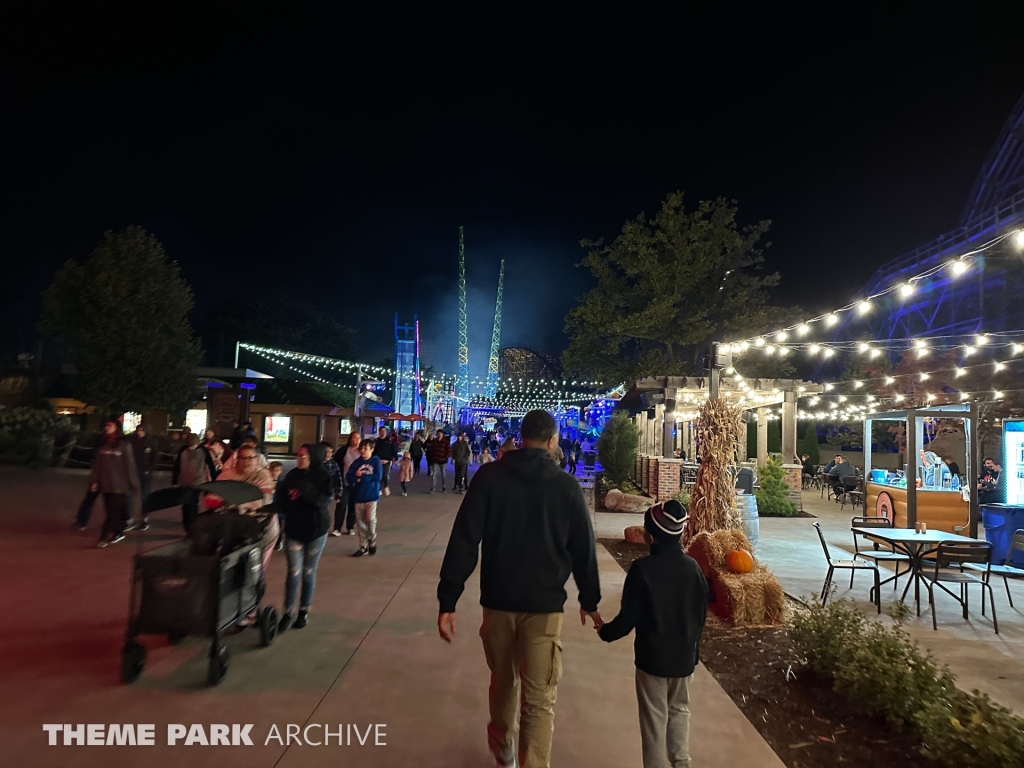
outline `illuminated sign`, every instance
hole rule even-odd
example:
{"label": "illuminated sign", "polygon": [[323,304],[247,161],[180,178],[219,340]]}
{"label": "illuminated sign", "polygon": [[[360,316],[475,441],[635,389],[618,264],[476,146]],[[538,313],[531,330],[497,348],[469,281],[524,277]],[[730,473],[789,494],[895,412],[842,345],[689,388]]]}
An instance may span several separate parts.
{"label": "illuminated sign", "polygon": [[290,431],[291,417],[285,416],[265,416],[264,439],[264,443],[285,443],[289,442],[290,436]]}

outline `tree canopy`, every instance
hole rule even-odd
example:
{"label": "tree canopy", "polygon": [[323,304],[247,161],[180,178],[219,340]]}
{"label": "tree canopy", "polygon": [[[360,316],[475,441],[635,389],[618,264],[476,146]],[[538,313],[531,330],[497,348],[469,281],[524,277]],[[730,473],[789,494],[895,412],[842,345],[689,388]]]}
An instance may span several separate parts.
{"label": "tree canopy", "polygon": [[642,214],[625,224],[613,243],[583,240],[580,245],[590,249],[580,265],[591,270],[598,283],[566,317],[566,329],[570,342],[563,356],[564,367],[576,375],[601,377],[607,380],[628,380],[650,375],[668,375],[695,372],[701,350],[711,342],[746,337],[788,318],[792,311],[769,307],[767,290],[778,282],[778,274],[761,274],[765,244],[759,244],[771,222],[763,221],[742,228],[737,222],[737,204],[721,199],[699,202],[695,209],[687,210],[682,191],[668,195],[653,220]]}
{"label": "tree canopy", "polygon": [[196,369],[203,354],[186,316],[194,303],[191,289],[181,277],[177,263],[168,260],[160,242],[141,227],[131,226],[121,232],[108,231],[84,265],[70,259],[62,266],[43,295],[42,329],[56,337],[67,360],[78,371],[73,379],[74,393],[82,400],[112,414],[127,411],[140,412],[157,408],[178,412],[192,405],[196,384]]}

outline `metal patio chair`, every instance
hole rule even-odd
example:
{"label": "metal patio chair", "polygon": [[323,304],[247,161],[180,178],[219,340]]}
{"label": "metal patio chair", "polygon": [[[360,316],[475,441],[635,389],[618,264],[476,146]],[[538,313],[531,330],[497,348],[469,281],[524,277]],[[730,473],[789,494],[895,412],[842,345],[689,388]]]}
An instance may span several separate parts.
{"label": "metal patio chair", "polygon": [[1003,564],[993,564],[988,567],[977,563],[963,563],[962,567],[972,571],[986,573],[986,581],[991,574],[1002,576],[1010,607],[1013,607],[1012,599],[1008,583],[1008,576],[1024,577],[1024,569],[1013,566],[1010,559],[1014,551],[1024,551],[1024,529],[1018,529],[1014,533],[1007,556]]}
{"label": "metal patio chair", "polygon": [[[972,584],[980,584],[982,593],[982,615],[985,615],[984,590],[988,589],[993,601],[992,608],[995,633],[999,634],[992,589],[989,583],[992,543],[979,541],[963,542],[940,542],[935,553],[935,567],[933,572],[922,572],[929,594],[933,623],[933,629],[937,630],[937,624],[933,588],[937,586],[959,602],[962,606],[964,620],[968,619],[968,587]],[[950,568],[954,564],[958,564],[962,568],[970,564],[983,566],[984,572],[982,579],[962,571],[942,570]],[[960,593],[959,597],[942,584],[960,584]]]}
{"label": "metal patio chair", "polygon": [[843,488],[840,497],[840,502],[841,510],[845,509],[845,505],[848,501],[855,507],[863,504],[864,497],[863,484],[863,477],[856,475],[849,475],[842,478],[842,484]]}
{"label": "metal patio chair", "polygon": [[[895,574],[892,580],[895,589],[898,578],[901,574],[899,565],[901,562],[907,564],[907,569],[902,573],[910,573],[910,557],[906,554],[895,551],[894,547],[870,539],[867,535],[853,532],[854,546],[854,559],[861,558],[871,560],[877,564],[882,561],[895,563]],[[856,516],[851,519],[851,527],[864,528],[892,528],[892,522],[884,517]],[[872,545],[870,549],[860,550],[861,543]],[[853,573],[851,573],[851,589],[853,585]]]}
{"label": "metal patio chair", "polygon": [[856,559],[844,560],[832,558],[826,540],[818,522],[812,523],[816,530],[829,567],[827,575],[821,593],[823,607],[827,601],[829,588],[832,583],[835,570],[851,570],[851,588],[854,574],[859,570],[872,571],[874,576],[874,585],[869,595],[873,594],[878,613],[880,613],[880,578],[877,564]]}

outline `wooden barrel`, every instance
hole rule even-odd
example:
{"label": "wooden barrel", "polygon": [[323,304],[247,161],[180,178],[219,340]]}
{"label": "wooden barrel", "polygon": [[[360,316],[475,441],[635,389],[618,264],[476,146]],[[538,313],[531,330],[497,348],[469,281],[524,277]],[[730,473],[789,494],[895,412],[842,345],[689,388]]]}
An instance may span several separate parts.
{"label": "wooden barrel", "polygon": [[749,494],[738,494],[736,499],[741,528],[749,540],[756,552],[759,535],[759,516],[757,507],[756,496]]}

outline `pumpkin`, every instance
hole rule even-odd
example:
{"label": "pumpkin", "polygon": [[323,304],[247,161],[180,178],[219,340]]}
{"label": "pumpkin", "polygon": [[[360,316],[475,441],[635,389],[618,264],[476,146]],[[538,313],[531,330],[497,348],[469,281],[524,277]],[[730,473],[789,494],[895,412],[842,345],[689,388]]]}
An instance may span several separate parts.
{"label": "pumpkin", "polygon": [[726,557],[726,565],[729,571],[733,573],[742,574],[750,573],[753,569],[754,565],[754,561],[752,556],[748,551],[741,549],[729,551]]}

